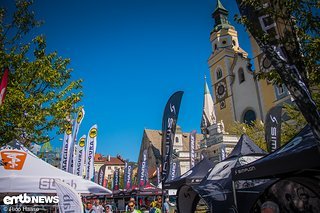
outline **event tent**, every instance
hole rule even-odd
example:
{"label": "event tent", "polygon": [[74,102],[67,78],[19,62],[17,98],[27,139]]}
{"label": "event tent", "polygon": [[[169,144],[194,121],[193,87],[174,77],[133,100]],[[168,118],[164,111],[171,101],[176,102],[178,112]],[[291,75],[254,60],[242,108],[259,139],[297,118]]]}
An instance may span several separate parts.
{"label": "event tent", "polygon": [[0,189],[0,193],[51,193],[56,193],[55,184],[55,179],[59,179],[73,187],[78,193],[85,194],[109,194],[113,192],[91,181],[86,180],[79,176],[74,175],[61,170],[51,165],[40,159],[22,145],[17,141],[12,141],[7,145],[0,148]]}
{"label": "event tent", "polygon": [[[208,204],[210,209],[213,209],[214,212],[230,212],[232,208],[235,208],[234,204],[233,195],[233,190],[231,173],[231,169],[239,165],[244,165],[260,158],[267,153],[257,146],[246,134],[242,135],[237,144],[233,150],[227,158],[216,165],[206,176],[199,185],[192,186],[194,190],[198,192],[201,198],[203,198]],[[253,183],[254,188],[265,183],[265,181],[261,181],[258,183]]]}
{"label": "event tent", "polygon": [[185,185],[197,184],[201,182],[204,177],[209,171],[213,166],[213,164],[209,159],[205,158],[202,160],[192,168],[188,171],[179,177],[178,177],[172,181],[165,183],[164,185],[166,189],[179,189],[181,186],[187,184]]}
{"label": "event tent", "polygon": [[286,144],[278,149],[274,152],[254,162],[232,169],[233,180],[237,182],[258,181],[262,179],[271,178],[275,182],[269,182],[269,185],[260,193],[259,200],[249,204],[246,199],[241,199],[248,194],[237,188],[237,202],[239,212],[259,211],[261,203],[266,200],[272,200],[278,204],[281,212],[319,212],[320,210],[320,160],[320,148],[319,143],[314,136],[309,126],[307,126],[294,137]]}
{"label": "event tent", "polygon": [[169,182],[164,184],[166,189],[177,189],[177,207],[179,212],[183,212],[185,213],[189,212],[191,213],[195,211],[196,204],[199,200],[200,199],[197,193],[192,189],[191,185],[198,184],[202,181],[203,178],[209,171],[213,166],[212,162],[206,158],[205,158],[188,171],[179,177],[178,177],[172,181]]}
{"label": "event tent", "polygon": [[256,179],[261,178],[284,177],[288,176],[288,174],[305,171],[309,171],[311,172],[317,170],[319,173],[320,165],[320,149],[319,142],[314,136],[309,126],[307,126],[286,144],[274,152],[252,163],[243,166],[237,167],[233,170],[233,180]]}

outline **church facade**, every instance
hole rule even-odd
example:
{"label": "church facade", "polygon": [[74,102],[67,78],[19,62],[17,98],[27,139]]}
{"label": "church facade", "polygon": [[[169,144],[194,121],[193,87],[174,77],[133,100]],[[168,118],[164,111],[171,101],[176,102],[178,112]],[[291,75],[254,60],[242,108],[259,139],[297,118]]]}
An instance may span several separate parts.
{"label": "church facade", "polygon": [[201,142],[197,154],[198,160],[205,156],[216,163],[224,159],[233,149],[239,139],[237,136],[229,134],[228,131],[235,122],[250,124],[257,120],[264,121],[267,113],[273,106],[291,102],[290,97],[285,87],[281,85],[276,86],[265,80],[257,80],[256,74],[260,72],[265,72],[272,69],[270,62],[264,56],[253,38],[250,37],[255,67],[255,72],[251,68],[250,60],[246,51],[242,49],[239,43],[237,31],[228,20],[228,11],[222,4],[220,0],[217,0],[216,7],[212,14],[215,23],[210,35],[210,40],[212,51],[209,57],[208,62],[213,98],[205,81],[204,106],[201,127],[204,138]]}
{"label": "church facade", "polygon": [[239,43],[236,29],[232,26],[228,20],[228,10],[222,4],[220,0],[217,0],[217,5],[212,15],[215,22],[214,27],[210,34],[210,40],[212,52],[208,59],[208,63],[212,85],[214,103],[217,120],[223,120],[227,131],[235,121],[249,124],[253,121],[258,120],[264,121],[266,114],[270,108],[276,105],[283,104],[283,102],[290,102],[290,98],[285,87],[281,85],[276,86],[265,80],[256,80],[255,74],[259,72],[266,71],[272,67],[269,61],[264,57],[255,41],[250,37],[255,67],[255,71],[251,70],[250,60],[248,57],[248,53],[244,51]]}

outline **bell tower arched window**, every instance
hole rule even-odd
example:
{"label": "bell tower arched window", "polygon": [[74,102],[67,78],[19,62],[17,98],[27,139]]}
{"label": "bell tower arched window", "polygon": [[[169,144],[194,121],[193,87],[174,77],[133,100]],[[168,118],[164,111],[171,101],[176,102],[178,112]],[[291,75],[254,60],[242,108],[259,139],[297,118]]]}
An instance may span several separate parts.
{"label": "bell tower arched window", "polygon": [[216,72],[217,81],[218,80],[221,78],[222,78],[222,71],[219,67]]}
{"label": "bell tower arched window", "polygon": [[243,68],[240,68],[238,71],[239,84],[240,84],[245,81],[245,77]]}

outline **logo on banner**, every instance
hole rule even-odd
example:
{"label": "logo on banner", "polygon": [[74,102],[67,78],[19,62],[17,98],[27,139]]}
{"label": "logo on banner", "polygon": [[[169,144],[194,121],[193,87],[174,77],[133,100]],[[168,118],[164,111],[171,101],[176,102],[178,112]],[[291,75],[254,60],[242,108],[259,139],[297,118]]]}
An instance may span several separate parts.
{"label": "logo on banner", "polygon": [[[163,166],[162,172],[166,177],[168,170],[168,159],[170,158],[169,154],[170,150],[170,146],[172,139],[172,128],[174,124],[174,119],[172,118],[168,118],[168,127],[166,131],[165,149],[165,154],[164,152],[165,157],[164,158],[165,160]],[[170,109],[175,109],[174,104],[172,107],[170,103]]]}
{"label": "logo on banner", "polygon": [[128,165],[127,170],[127,179],[126,188],[129,189],[131,185],[131,168],[132,170],[131,165]]}
{"label": "logo on banner", "polygon": [[114,188],[113,186],[114,190],[118,190],[119,188],[119,170],[115,170],[114,175]]}
{"label": "logo on banner", "polygon": [[275,126],[271,126],[270,128],[271,140],[270,139],[271,145],[271,150],[274,151],[277,149],[277,137],[278,139],[277,132],[277,126],[275,125],[278,125],[278,122],[276,117],[271,115],[270,114],[270,119]]}
{"label": "logo on banner", "polygon": [[68,135],[72,134],[72,127],[68,127],[66,131],[67,136]]}
{"label": "logo on banner", "polygon": [[16,151],[11,150],[9,151],[1,151],[1,153],[2,161],[4,165],[4,169],[9,170],[21,170],[23,167],[26,157],[27,153],[26,152]]}
{"label": "logo on banner", "polygon": [[81,111],[83,110],[79,111],[77,119],[77,123],[80,123],[83,117],[83,111]]}
{"label": "logo on banner", "polygon": [[86,161],[88,162],[87,169],[87,174],[90,175],[91,166],[90,168],[90,166],[94,156],[93,157],[94,152],[93,154],[94,150],[94,141],[90,141],[89,146],[88,160]]}
{"label": "logo on banner", "polygon": [[81,138],[79,142],[79,146],[82,147],[86,146],[85,145],[85,138]]}
{"label": "logo on banner", "polygon": [[90,138],[93,138],[97,136],[97,129],[96,128],[92,128],[89,134]]}
{"label": "logo on banner", "polygon": [[146,171],[147,173],[146,169],[146,165],[147,157],[145,152],[143,155],[143,159],[141,167],[140,183],[140,186],[143,186],[145,183],[146,175],[147,177]]}

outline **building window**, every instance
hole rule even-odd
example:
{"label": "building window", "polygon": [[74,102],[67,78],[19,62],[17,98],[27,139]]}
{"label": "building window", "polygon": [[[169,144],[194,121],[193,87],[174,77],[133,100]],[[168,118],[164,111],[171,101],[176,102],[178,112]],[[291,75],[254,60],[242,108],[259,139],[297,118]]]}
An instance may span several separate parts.
{"label": "building window", "polygon": [[277,87],[278,95],[280,95],[284,94],[284,89],[282,84],[278,86]]}
{"label": "building window", "polygon": [[179,143],[179,138],[177,136],[175,139],[176,143]]}
{"label": "building window", "polygon": [[216,73],[217,80],[221,78],[222,78],[222,71],[219,67]]}
{"label": "building window", "polygon": [[224,45],[227,43],[226,40],[223,40],[222,43]]}
{"label": "building window", "polygon": [[241,68],[238,70],[239,84],[240,84],[245,81],[245,77],[243,68]]}
{"label": "building window", "polygon": [[253,123],[256,119],[256,115],[254,111],[252,110],[248,110],[244,113],[243,122],[248,125],[253,125]]}
{"label": "building window", "polygon": [[236,44],[235,40],[232,40],[233,46],[236,46]]}
{"label": "building window", "polygon": [[111,170],[111,166],[108,166],[108,170]]}
{"label": "building window", "polygon": [[218,49],[217,48],[217,44],[214,44],[214,50]]}

